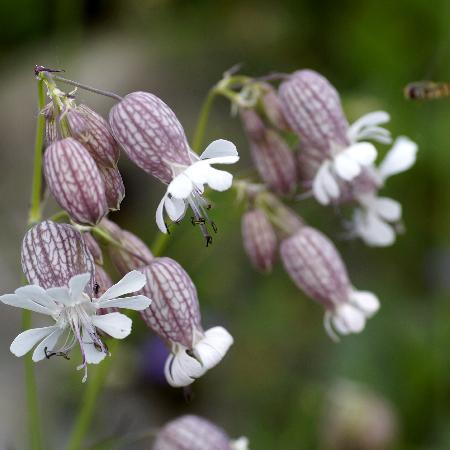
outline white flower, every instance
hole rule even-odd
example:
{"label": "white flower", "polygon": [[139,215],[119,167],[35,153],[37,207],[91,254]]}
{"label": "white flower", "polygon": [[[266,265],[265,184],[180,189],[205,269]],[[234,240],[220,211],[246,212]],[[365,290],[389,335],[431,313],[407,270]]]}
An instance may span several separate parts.
{"label": "white flower", "polygon": [[221,139],[212,142],[205,150],[200,157],[191,152],[192,165],[188,166],[170,163],[174,177],[168,186],[167,191],[156,210],[156,222],[159,228],[163,233],[167,233],[167,227],[164,220],[164,208],[171,221],[176,222],[182,219],[189,205],[192,209],[196,221],[203,227],[208,220],[206,212],[207,203],[202,196],[206,184],[215,191],[225,191],[231,187],[233,176],[227,172],[213,168],[212,164],[232,164],[237,162],[239,158],[235,145],[229,141]]}
{"label": "white flower", "polygon": [[244,436],[230,442],[230,446],[231,450],[249,450],[249,440],[248,438]]}
{"label": "white flower", "polygon": [[391,137],[389,131],[379,126],[384,123],[389,121],[389,116],[386,112],[380,111],[376,111],[365,115],[348,128],[347,135],[350,144],[347,148],[332,143],[331,150],[332,157],[323,161],[314,178],[312,187],[313,193],[318,202],[324,205],[329,204],[332,200],[340,197],[339,180],[350,182],[360,174],[363,167],[371,166],[374,162],[377,155],[377,151],[373,144],[365,141],[371,140],[383,143],[391,143]]}
{"label": "white flower", "polygon": [[[388,246],[394,243],[396,236],[395,224],[400,222],[402,214],[402,209],[400,203],[392,199],[384,197],[377,197],[377,192],[357,196],[360,207],[355,210],[353,218],[353,226],[354,234],[360,237],[367,244],[371,246]],[[405,137],[398,137],[393,146],[379,166],[378,168],[373,168],[377,183],[380,189],[383,186],[387,178],[391,176],[408,170],[415,162],[418,148],[416,143]]]}
{"label": "white flower", "polygon": [[366,291],[358,291],[354,290],[349,295],[347,301],[341,303],[337,305],[332,309],[327,310],[324,317],[324,325],[328,335],[335,341],[338,341],[339,339],[335,332],[336,330],[339,334],[346,335],[353,333],[359,333],[365,328],[366,319],[371,317],[379,310],[379,300],[373,293]]}
{"label": "white flower", "polygon": [[221,361],[233,343],[233,338],[224,327],[217,326],[210,329],[203,333],[199,333],[193,337],[193,343],[191,351],[179,343],[173,343],[171,352],[165,364],[165,375],[169,384],[174,387],[180,387],[189,385]]}
{"label": "white flower", "polygon": [[[99,298],[91,298],[85,293],[85,289],[89,282],[91,277],[89,273],[80,274],[71,278],[68,287],[53,287],[46,290],[37,285],[30,285],[18,288],[14,294],[7,294],[0,297],[0,301],[6,304],[43,314],[52,317],[56,323],[52,326],[27,330],[17,336],[12,343],[10,349],[13,354],[19,357],[24,355],[36,346],[31,359],[36,362],[55,355],[66,356],[77,343],[80,345],[83,361],[77,369],[85,369],[83,383],[87,378],[87,364],[97,364],[109,354],[106,347],[100,338],[98,330],[102,331],[114,338],[122,339],[130,335],[132,322],[127,316],[117,312],[101,315],[97,312],[102,308],[125,308],[135,310],[142,310],[147,308],[152,301],[148,298],[141,295],[119,298],[123,295],[138,291],[146,284],[146,277],[138,271],[132,271],[111,287]],[[59,340],[64,342],[61,347],[57,346]]]}

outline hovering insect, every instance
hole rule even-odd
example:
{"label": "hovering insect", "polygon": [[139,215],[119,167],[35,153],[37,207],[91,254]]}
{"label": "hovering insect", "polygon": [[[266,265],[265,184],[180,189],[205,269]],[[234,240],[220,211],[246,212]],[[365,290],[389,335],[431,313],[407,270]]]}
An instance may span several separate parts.
{"label": "hovering insect", "polygon": [[425,81],[418,81],[410,83],[404,88],[404,92],[405,98],[412,100],[432,100],[445,97],[450,97],[450,83],[441,82]]}

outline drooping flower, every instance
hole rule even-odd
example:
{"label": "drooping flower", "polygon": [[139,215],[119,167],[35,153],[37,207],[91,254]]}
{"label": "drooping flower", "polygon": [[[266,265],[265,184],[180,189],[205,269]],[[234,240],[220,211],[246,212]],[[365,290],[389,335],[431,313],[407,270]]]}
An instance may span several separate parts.
{"label": "drooping flower", "polygon": [[305,152],[306,156],[300,160],[304,163],[307,156],[312,158],[313,178],[311,182],[312,191],[318,202],[325,205],[339,199],[341,192],[340,184],[354,180],[362,172],[364,168],[372,165],[376,158],[377,152],[370,140],[386,144],[391,142],[390,132],[380,126],[389,121],[389,116],[386,112],[380,111],[369,113],[358,120],[350,127],[342,109],[339,95],[335,89],[323,76],[311,70],[301,70],[294,73],[280,85],[279,94],[285,117],[291,127],[301,138],[301,153]]}
{"label": "drooping flower", "polygon": [[242,236],[244,248],[253,266],[258,270],[262,272],[271,272],[277,256],[277,237],[272,225],[263,210],[256,208],[246,212],[242,218]]}
{"label": "drooping flower", "polygon": [[354,189],[353,195],[354,199],[359,205],[354,211],[353,220],[353,234],[361,238],[366,244],[373,246],[387,246],[394,243],[396,236],[396,232],[395,225],[400,222],[402,214],[402,208],[400,203],[394,199],[378,196],[378,192],[384,185],[388,177],[406,171],[415,163],[418,145],[406,137],[399,137],[378,167],[374,167],[364,177],[372,179],[371,189],[358,190],[358,188]]}
{"label": "drooping flower", "polygon": [[233,177],[230,173],[212,168],[213,164],[231,164],[237,162],[239,158],[235,147],[230,141],[218,140],[210,144],[200,157],[191,151],[183,128],[173,111],[159,98],[147,92],[136,92],[127,95],[123,100],[113,107],[110,113],[110,122],[113,134],[133,162],[150,174],[168,185],[167,191],[156,210],[156,221],[159,228],[163,233],[167,233],[167,227],[164,218],[164,210],[173,222],[181,221],[188,206],[192,209],[194,217],[193,222],[199,224],[208,244],[212,239],[208,230],[208,223],[215,231],[215,225],[210,221],[206,212],[208,205],[203,196],[205,184],[216,191],[224,191],[231,187]]}
{"label": "drooping flower", "polygon": [[94,159],[82,144],[72,138],[66,138],[55,142],[46,149],[44,156],[44,167],[45,177],[50,190],[58,203],[77,222],[81,224],[96,225],[108,212],[108,208],[105,190],[105,184]]}
{"label": "drooping flower", "polygon": [[153,446],[153,450],[248,450],[249,446],[248,438],[242,437],[233,441],[228,436],[223,429],[209,421],[201,417],[193,415],[185,415],[169,422],[162,428],[158,431],[155,442]]}
{"label": "drooping flower", "polygon": [[[142,295],[121,298],[122,295],[133,293],[141,289],[146,282],[144,275],[136,270],[128,274],[116,284],[111,287],[97,299],[91,297],[85,292],[91,277],[90,273],[78,274],[71,278],[67,286],[44,289],[37,285],[29,285],[16,289],[15,294],[7,294],[0,297],[0,301],[6,304],[50,316],[55,322],[55,325],[27,330],[17,336],[12,343],[10,349],[13,354],[19,357],[24,355],[36,347],[31,358],[36,362],[55,355],[67,356],[74,346],[78,344],[81,350],[83,360],[78,369],[84,369],[83,383],[87,378],[87,365],[100,363],[109,353],[107,348],[100,338],[98,329],[115,338],[122,339],[128,336],[131,331],[131,319],[118,312],[100,315],[98,310],[112,307],[139,310],[147,308],[152,300]],[[64,343],[58,345],[59,340]]]}
{"label": "drooping flower", "polygon": [[343,335],[360,332],[364,329],[367,318],[375,314],[379,307],[379,302],[376,296],[370,292],[356,290],[350,282],[345,265],[333,243],[322,233],[308,226],[304,226],[291,236],[283,240],[280,246],[280,255],[284,266],[291,279],[303,292],[323,305],[326,309],[324,321],[326,331],[333,340],[338,340],[335,331]]}
{"label": "drooping flower", "polygon": [[220,362],[233,342],[233,338],[223,327],[217,326],[204,331],[201,324],[201,319],[196,288],[189,276],[175,260],[165,257],[153,259],[150,264],[140,269],[147,276],[147,283],[141,292],[152,298],[153,302],[150,307],[141,312],[141,316],[149,327],[169,344],[172,352],[166,362],[165,371],[167,382],[174,387],[187,386]]}
{"label": "drooping flower", "polygon": [[125,189],[123,181],[120,173],[117,168],[106,167],[99,165],[98,167],[99,171],[104,183],[105,189],[105,194],[108,207],[110,211],[116,211],[120,209],[121,203],[125,196]]}
{"label": "drooping flower", "polygon": [[297,185],[297,176],[295,156],[294,153],[276,130],[267,127],[257,113],[252,110],[249,109],[241,111],[241,118],[249,141],[252,159],[261,178],[268,187],[276,193],[280,195],[289,195],[293,193]]}

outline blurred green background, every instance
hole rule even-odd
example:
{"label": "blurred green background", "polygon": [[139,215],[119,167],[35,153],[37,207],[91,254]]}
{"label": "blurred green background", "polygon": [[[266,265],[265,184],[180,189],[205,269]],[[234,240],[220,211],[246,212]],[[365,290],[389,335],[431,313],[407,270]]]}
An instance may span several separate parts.
{"label": "blurred green background", "polygon": [[[299,293],[279,266],[269,277],[253,272],[244,254],[240,234],[240,209],[231,193],[212,197],[216,205],[212,213],[221,230],[212,248],[205,249],[198,231],[185,222],[173,237],[165,253],[183,264],[198,286],[204,325],[224,324],[235,337],[235,344],[223,362],[193,385],[193,399],[187,403],[182,393],[155,382],[158,362],[148,350],[150,334],[140,322],[135,325],[136,332],[114,356],[108,387],[100,401],[88,441],[92,443],[115,432],[128,433],[158,426],[182,413],[198,413],[223,426],[231,436],[248,435],[253,450],[341,449],[450,450],[450,100],[414,104],[403,99],[403,85],[417,79],[450,80],[450,1],[417,0],[328,0],[230,1],[112,0],[60,1],[0,0],[0,71],[1,191],[0,281],[2,293],[12,291],[19,283],[19,246],[25,225],[31,175],[34,125],[37,114],[33,66],[39,64],[66,69],[67,77],[123,94],[141,89],[157,94],[173,108],[191,138],[205,92],[235,63],[244,63],[242,73],[258,76],[274,71],[286,72],[310,67],[326,75],[341,93],[350,122],[369,110],[386,109],[392,116],[390,128],[394,135],[407,135],[420,144],[418,162],[412,170],[389,181],[384,193],[403,202],[406,231],[392,248],[371,249],[359,242],[339,241],[340,224],[330,211],[302,202],[296,207],[312,224],[337,240],[355,286],[378,293],[383,307],[363,333],[333,344],[322,329],[322,308]],[[62,448],[78,406],[82,388],[75,357],[71,361],[53,360],[37,365],[43,423],[49,448]],[[0,317],[0,448],[20,449],[25,447],[22,362],[9,353],[9,344],[20,328],[20,313],[2,306]],[[157,232],[153,214],[164,189],[123,157],[120,166],[128,192],[121,211],[110,217],[151,243]],[[227,138],[237,143],[242,157],[237,172],[250,168],[246,141],[225,100],[219,98],[211,115],[206,139]],[[79,91],[79,99],[106,116],[112,100]],[[129,449],[151,449],[150,440],[128,445]],[[346,390],[341,380],[349,380],[365,387]],[[386,434],[387,446],[375,443]]]}

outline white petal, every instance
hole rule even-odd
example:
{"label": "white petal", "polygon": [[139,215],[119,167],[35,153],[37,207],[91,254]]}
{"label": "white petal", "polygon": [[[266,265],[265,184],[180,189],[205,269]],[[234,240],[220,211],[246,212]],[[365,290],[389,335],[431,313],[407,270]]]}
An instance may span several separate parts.
{"label": "white petal", "polygon": [[230,442],[230,449],[233,450],[249,450],[249,442],[248,438],[244,437],[240,437],[240,438]]}
{"label": "white petal", "polygon": [[364,313],[366,317],[372,317],[378,310],[380,306],[379,300],[376,295],[371,292],[367,291],[354,291],[350,296],[350,301],[356,306]]}
{"label": "white petal", "polygon": [[[96,347],[92,341],[87,341],[84,337],[80,344],[87,364],[98,364],[106,357],[106,353]],[[83,378],[83,382],[86,381],[86,378]]]}
{"label": "white petal", "polygon": [[325,161],[318,170],[316,175],[313,181],[313,193],[318,202],[324,205],[329,204],[330,200],[339,196],[339,188],[337,183],[329,169],[329,162]]}
{"label": "white petal", "polygon": [[46,290],[46,293],[56,301],[61,304],[66,306],[70,306],[73,304],[73,300],[71,299],[69,289],[66,287],[54,287]]}
{"label": "white petal", "polygon": [[46,348],[49,353],[53,350],[57,343],[64,330],[58,326],[59,327],[55,327],[55,330],[39,343],[33,353],[32,358],[33,361],[36,362],[43,360],[46,356]]}
{"label": "white petal", "polygon": [[114,307],[119,308],[123,308],[140,311],[145,309],[149,307],[152,301],[148,298],[142,295],[128,297],[106,300],[100,300],[94,303],[96,308],[110,308]]}
{"label": "white petal", "polygon": [[408,138],[406,137],[398,137],[396,140],[392,148],[387,154],[378,169],[379,175],[383,181],[393,175],[407,170],[414,165],[418,148],[417,144]]}
{"label": "white petal", "polygon": [[365,242],[367,244],[371,246],[388,246],[394,243],[396,237],[396,233],[392,226],[385,222],[375,214],[370,212],[365,212],[360,210],[356,210],[354,216],[354,223],[355,231]]}
{"label": "white petal", "polygon": [[136,292],[143,288],[146,283],[146,279],[145,275],[135,269],[124,276],[120,281],[109,288],[99,299],[99,301],[111,299],[115,299],[125,294],[128,294]]}
{"label": "white petal", "polygon": [[170,219],[174,222],[178,221],[184,216],[186,209],[186,204],[184,200],[176,198],[172,198],[166,197],[165,204],[165,208]]}
{"label": "white petal", "polygon": [[186,349],[182,348],[174,354],[169,355],[166,361],[164,370],[167,382],[174,387],[181,387],[189,385],[205,373],[205,370],[197,360],[186,353]]}
{"label": "white petal", "polygon": [[210,167],[207,174],[208,175],[206,183],[208,184],[211,189],[221,192],[228,190],[232,185],[233,175],[228,172]]}
{"label": "white petal", "polygon": [[239,156],[235,145],[231,142],[223,139],[219,139],[214,141],[210,143],[203,153],[201,154],[200,159],[204,159],[231,156]]}
{"label": "white petal", "polygon": [[16,289],[15,293],[20,296],[28,299],[50,310],[55,312],[59,309],[53,298],[42,288],[36,285],[29,285]]}
{"label": "white petal", "polygon": [[33,299],[27,298],[21,295],[13,294],[6,294],[0,297],[0,301],[8,305],[28,310],[47,315],[53,315],[53,310],[43,306],[40,304],[35,302]]}
{"label": "white petal", "polygon": [[349,304],[345,303],[337,307],[333,315],[332,321],[334,326],[338,332],[345,335],[352,333],[357,333],[361,332],[364,328],[366,320],[364,314],[360,310]]}
{"label": "white petal", "polygon": [[167,196],[167,193],[161,200],[156,211],[156,222],[159,229],[162,233],[167,234],[167,228],[164,219],[164,207]]}
{"label": "white petal", "polygon": [[122,339],[126,337],[131,333],[132,321],[131,319],[123,314],[116,312],[108,314],[93,316],[91,320],[93,325],[98,328],[105,332],[114,338],[118,339]]}
{"label": "white petal", "polygon": [[383,219],[390,222],[396,222],[400,220],[402,213],[402,209],[401,204],[397,201],[393,199],[385,197],[376,198],[374,206],[374,211]]}
{"label": "white petal", "polygon": [[338,155],[334,158],[333,166],[335,170],[339,177],[347,181],[351,181],[352,180],[359,175],[361,171],[361,167],[359,163],[354,159],[348,155],[344,151]]}
{"label": "white petal", "polygon": [[370,140],[378,142],[385,144],[391,144],[392,140],[391,133],[387,129],[380,127],[375,126],[361,131],[358,136],[358,141],[365,141]]}
{"label": "white petal", "polygon": [[360,134],[365,128],[370,127],[377,126],[381,124],[386,123],[391,119],[388,113],[384,111],[377,111],[366,114],[352,124],[349,128],[347,133],[347,137],[353,142],[358,141]]}
{"label": "white petal", "polygon": [[[188,198],[194,188],[193,184],[190,178],[187,174],[187,169],[175,177],[170,183],[168,187],[167,192],[176,198],[180,199],[184,199]],[[200,163],[194,163],[191,167],[192,167]]]}
{"label": "white petal", "polygon": [[30,351],[35,345],[51,333],[58,327],[54,326],[49,326],[51,327],[38,328],[27,330],[18,335],[14,340],[10,346],[10,350],[14,355],[19,357],[24,355]]}
{"label": "white petal", "polygon": [[79,274],[72,277],[69,281],[69,289],[71,298],[74,302],[78,300],[83,293],[86,286],[91,278],[91,275],[88,273],[82,273],[84,274]]}
{"label": "white petal", "polygon": [[198,360],[202,363],[204,368],[207,370],[215,366],[223,359],[229,348],[233,343],[233,338],[224,327],[215,327],[206,331],[203,338],[194,346],[193,351]]}

